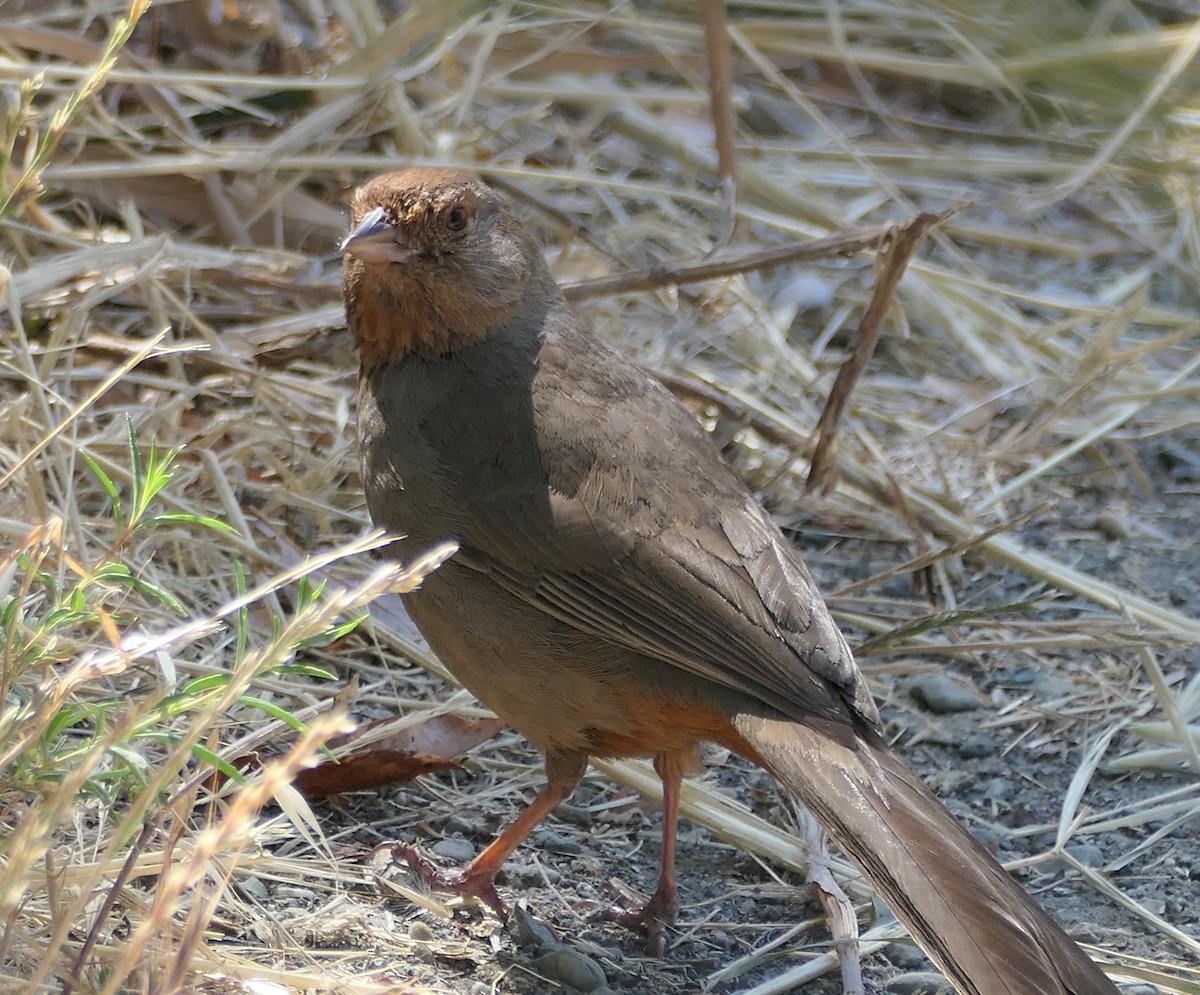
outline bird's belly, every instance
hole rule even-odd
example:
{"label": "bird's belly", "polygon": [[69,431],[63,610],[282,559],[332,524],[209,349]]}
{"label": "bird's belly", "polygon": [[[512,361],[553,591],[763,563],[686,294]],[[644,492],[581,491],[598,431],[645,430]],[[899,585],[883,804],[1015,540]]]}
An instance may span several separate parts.
{"label": "bird's belly", "polygon": [[439,658],[463,685],[544,753],[570,751],[610,757],[652,756],[661,753],[688,753],[703,740],[725,741],[730,728],[727,714],[713,698],[719,690],[667,663],[646,658],[595,636],[578,631],[496,585],[488,576],[450,562],[404,600],[410,615]]}

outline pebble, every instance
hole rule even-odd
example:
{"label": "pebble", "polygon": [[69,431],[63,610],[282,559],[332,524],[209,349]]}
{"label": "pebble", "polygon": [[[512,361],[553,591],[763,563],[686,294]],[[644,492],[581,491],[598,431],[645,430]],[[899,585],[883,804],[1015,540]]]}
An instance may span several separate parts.
{"label": "pebble", "polygon": [[1100,927],[1094,924],[1085,922],[1078,922],[1071,925],[1070,936],[1078,942],[1096,945],[1102,945],[1106,939],[1104,932]]}
{"label": "pebble", "polygon": [[728,953],[732,951],[737,943],[737,938],[729,932],[718,928],[709,933],[708,939],[716,947]]}
{"label": "pebble", "polygon": [[445,819],[444,828],[446,832],[464,835],[470,835],[478,831],[479,827],[477,822],[457,814],[452,814]]}
{"label": "pebble", "polygon": [[930,965],[927,957],[919,947],[909,942],[897,942],[888,945],[885,951],[886,958],[893,966],[911,971],[918,970],[928,970]]}
{"label": "pebble", "polygon": [[542,887],[548,884],[552,886],[556,885],[562,881],[561,873],[550,867],[530,862],[526,863],[510,863],[504,867],[505,879],[510,883],[525,888],[535,888]]}
{"label": "pebble", "polygon": [[941,974],[933,971],[922,971],[920,972],[908,972],[894,976],[888,982],[884,990],[892,995],[954,995],[954,989],[950,982]]}
{"label": "pebble", "polygon": [[539,973],[550,979],[581,992],[591,993],[605,985],[608,979],[598,964],[592,958],[566,947],[561,947],[543,955],[535,960],[534,965]]}
{"label": "pebble", "polygon": [[434,938],[434,934],[431,928],[425,923],[419,920],[416,920],[410,923],[408,931],[409,939],[420,942],[431,942]]}
{"label": "pebble", "polygon": [[928,710],[936,714],[944,714],[976,710],[980,708],[982,703],[976,695],[943,673],[922,674],[911,683],[910,694]]}
{"label": "pebble", "polygon": [[586,828],[591,826],[594,820],[591,810],[585,806],[564,803],[559,805],[555,810],[555,818],[561,821]]}
{"label": "pebble", "polygon": [[551,830],[545,830],[535,837],[537,845],[542,849],[548,852],[569,855],[577,855],[583,852],[582,846],[576,838]]}
{"label": "pebble", "polygon": [[270,892],[260,879],[254,876],[248,876],[237,880],[237,888],[247,897],[254,901],[266,905],[270,899]]}
{"label": "pebble", "polygon": [[1105,863],[1105,858],[1100,848],[1092,844],[1083,843],[1067,846],[1067,852],[1084,866],[1089,867],[1099,867]]}
{"label": "pebble", "polygon": [[1000,833],[985,825],[973,825],[970,829],[972,835],[994,855],[999,854],[1006,844],[1006,838]]}
{"label": "pebble", "polygon": [[276,901],[285,900],[290,900],[295,903],[303,904],[316,903],[316,892],[312,889],[291,885],[281,885],[275,887],[273,896]]}
{"label": "pebble", "polygon": [[999,751],[997,741],[992,737],[982,734],[973,734],[966,737],[958,747],[960,755],[968,759],[977,759],[996,755]]}
{"label": "pebble", "polygon": [[1119,986],[1119,989],[1122,995],[1162,995],[1162,990],[1153,984],[1145,983],[1133,983]]}
{"label": "pebble", "polygon": [[1114,540],[1122,540],[1129,539],[1132,533],[1132,529],[1128,516],[1118,509],[1107,509],[1097,514],[1095,522],[1095,530],[1107,538]]}
{"label": "pebble", "polygon": [[[1086,867],[1098,867],[1103,865],[1105,861],[1102,851],[1097,847],[1091,844],[1081,843],[1066,847],[1068,853]],[[1070,869],[1069,865],[1063,860],[1055,858],[1044,865],[1046,871],[1053,874],[1060,874]]]}
{"label": "pebble", "polygon": [[1016,793],[1016,784],[1012,779],[1001,777],[996,777],[989,780],[984,790],[984,797],[997,802],[1007,802],[1012,800]]}
{"label": "pebble", "polygon": [[475,847],[470,841],[460,838],[443,838],[432,845],[430,849],[434,854],[452,861],[464,863],[469,862],[475,855]]}
{"label": "pebble", "polygon": [[535,952],[556,949],[559,944],[558,937],[551,928],[532,915],[523,905],[518,905],[513,908],[505,925],[506,930],[517,947]]}

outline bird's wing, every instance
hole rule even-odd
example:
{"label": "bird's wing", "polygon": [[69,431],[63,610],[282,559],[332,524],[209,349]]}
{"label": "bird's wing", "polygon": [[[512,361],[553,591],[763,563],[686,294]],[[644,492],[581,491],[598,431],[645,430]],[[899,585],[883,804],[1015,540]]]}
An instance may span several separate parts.
{"label": "bird's wing", "polygon": [[587,491],[570,496],[555,492],[540,500],[480,502],[473,510],[462,553],[464,564],[487,573],[501,586],[578,629],[753,696],[799,718],[815,714],[844,720],[848,710],[874,726],[879,720],[867,686],[802,561],[759,505],[744,490],[738,504],[721,503],[716,522],[691,525],[665,515],[654,529],[632,528],[630,519],[605,515]]}
{"label": "bird's wing", "polygon": [[[542,334],[534,339],[522,325],[460,356],[459,391],[439,398],[436,416],[426,416],[420,426],[431,462],[453,453],[455,537],[461,542],[460,564],[488,573],[502,587],[580,630],[753,696],[797,718],[818,714],[876,724],[879,719],[864,680],[799,556],[713,446],[695,419],[655,378],[598,338],[560,300],[546,314]],[[486,424],[470,416],[476,404],[491,405]],[[410,414],[400,407],[388,417],[398,425]],[[493,384],[503,384],[503,400],[498,404]]]}

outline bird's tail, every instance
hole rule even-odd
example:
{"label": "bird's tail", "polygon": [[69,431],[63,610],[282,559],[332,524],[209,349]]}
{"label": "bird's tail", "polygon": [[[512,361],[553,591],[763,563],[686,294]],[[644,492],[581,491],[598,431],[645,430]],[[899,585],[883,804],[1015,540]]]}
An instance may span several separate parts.
{"label": "bird's tail", "polygon": [[1114,984],[895,755],[848,732],[847,727],[820,729],[782,718],[745,714],[735,717],[734,727],[768,770],[815,814],[835,841],[852,858],[923,949],[964,995],[1118,995]]}

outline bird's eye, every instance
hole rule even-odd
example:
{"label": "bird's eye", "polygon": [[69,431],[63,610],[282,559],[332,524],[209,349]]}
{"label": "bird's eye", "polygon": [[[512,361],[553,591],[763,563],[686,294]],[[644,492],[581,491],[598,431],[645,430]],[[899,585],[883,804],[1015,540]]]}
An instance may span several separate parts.
{"label": "bird's eye", "polygon": [[460,205],[455,205],[447,211],[446,219],[446,223],[450,230],[457,232],[464,230],[466,228],[469,218],[466,208]]}

